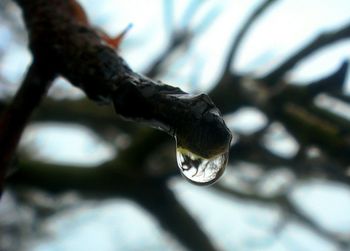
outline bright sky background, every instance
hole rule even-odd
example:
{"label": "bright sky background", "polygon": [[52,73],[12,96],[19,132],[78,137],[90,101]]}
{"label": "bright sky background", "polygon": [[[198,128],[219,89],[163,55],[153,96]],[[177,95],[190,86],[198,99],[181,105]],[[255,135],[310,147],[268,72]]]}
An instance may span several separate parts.
{"label": "bright sky background", "polygon": [[[219,244],[228,250],[287,251],[309,250],[328,251],[336,250],[333,244],[325,241],[296,222],[292,220],[277,239],[273,232],[273,226],[280,215],[276,208],[267,208],[238,201],[232,202],[231,198],[219,197],[206,189],[198,188],[180,181],[172,184],[180,199],[204,225],[206,230],[219,240]],[[242,43],[234,70],[256,74],[262,74],[272,68],[322,31],[335,29],[350,21],[350,0],[282,0],[276,4],[258,20]],[[145,216],[143,211],[127,202],[121,200],[117,203],[79,209],[66,215],[59,215],[46,224],[57,236],[36,246],[35,251],[88,250],[126,250],[125,247],[134,247],[138,251],[143,244],[150,248],[145,250],[160,250],[178,250],[176,244],[161,243],[162,234],[156,231],[157,226]],[[221,73],[222,65],[230,44],[242,22],[261,0],[205,0],[200,10],[189,25],[198,33],[183,55],[177,60],[173,59],[171,66],[162,78],[165,82],[176,85],[188,91],[195,91],[209,89]],[[164,0],[98,0],[81,0],[80,2],[86,7],[93,23],[104,28],[109,34],[117,34],[131,22],[133,26],[121,48],[121,53],[133,68],[142,72],[167,44],[169,37],[170,17],[164,22]],[[316,180],[294,188],[291,197],[309,214],[334,231],[349,231],[350,220],[349,216],[350,202],[349,189],[334,183],[324,183]],[[109,147],[102,144],[91,132],[76,126],[57,131],[63,125],[53,125],[41,131],[36,142],[44,150],[40,156],[47,157],[54,155],[53,161],[60,160],[67,163],[81,160],[85,163],[102,161],[111,157],[114,153]],[[344,60],[350,58],[350,43],[348,40],[329,47],[310,57],[298,66],[289,76],[295,81],[309,81],[331,73]],[[6,49],[4,59],[0,66],[0,70],[7,79],[14,83],[18,83],[30,61],[30,55],[26,49],[14,43],[6,43],[11,37],[10,31],[4,26],[0,26],[0,49]],[[237,122],[231,127],[238,131],[250,123],[249,129],[254,131],[266,118],[255,110],[245,108],[246,113],[236,114],[232,119]],[[188,18],[183,18],[183,13],[190,0],[173,0],[176,6],[172,22],[176,27],[182,27]],[[143,226],[133,230],[132,235],[121,235],[129,229],[127,219],[135,219]],[[24,141],[33,140],[33,133],[41,128],[38,124],[26,137]],[[294,151],[296,146],[290,140],[279,149],[289,146],[289,151]],[[350,92],[350,77],[346,90]],[[116,248],[116,237],[121,244]],[[73,151],[68,151],[67,142]],[[94,238],[94,243],[87,241]],[[91,148],[95,145],[99,146],[95,149]]]}

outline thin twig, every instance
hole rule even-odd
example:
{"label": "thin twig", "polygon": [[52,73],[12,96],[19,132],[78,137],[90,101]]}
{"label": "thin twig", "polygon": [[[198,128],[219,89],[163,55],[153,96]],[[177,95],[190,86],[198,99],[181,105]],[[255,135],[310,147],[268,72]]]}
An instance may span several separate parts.
{"label": "thin twig", "polygon": [[2,113],[0,120],[0,184],[2,187],[6,173],[6,169],[12,159],[22,133],[33,111],[38,105],[42,99],[51,83],[55,75],[49,70],[40,68],[37,64],[33,63],[29,69],[24,81],[9,107]]}
{"label": "thin twig", "polygon": [[109,164],[101,165],[100,167],[88,169],[70,166],[56,166],[48,164],[27,161],[21,163],[21,168],[11,177],[9,181],[12,185],[16,185],[33,187],[56,193],[71,190],[79,191],[82,195],[88,198],[96,198],[125,197],[133,200],[138,203],[154,216],[164,228],[172,234],[185,246],[190,250],[197,251],[213,251],[217,250],[203,231],[199,225],[183,206],[179,203],[174,194],[167,186],[163,179],[158,180],[140,176],[135,172],[130,174],[118,172],[118,170],[123,171],[122,167]]}
{"label": "thin twig", "polygon": [[243,200],[247,200],[259,203],[275,204],[279,206],[281,209],[286,211],[288,216],[290,215],[313,231],[321,236],[326,239],[336,243],[342,247],[349,245],[349,241],[347,241],[333,233],[323,228],[313,219],[308,216],[292,202],[287,194],[270,197],[265,197],[255,194],[249,194],[231,189],[226,187],[219,184],[215,184],[217,185],[211,186],[216,190],[232,196]]}
{"label": "thin twig", "polygon": [[286,73],[302,60],[318,50],[335,42],[345,39],[350,38],[350,25],[349,23],[337,30],[329,32],[324,33],[320,35],[309,43],[297,51],[290,57],[288,58],[276,68],[260,80],[271,86],[276,85],[279,80],[284,77],[285,73]]}
{"label": "thin twig", "polygon": [[190,250],[195,251],[214,251],[218,249],[213,245],[211,240],[205,234],[201,227],[175,197],[174,193],[164,184],[158,184],[154,183],[150,186],[147,186],[147,189],[140,190],[136,197],[136,202],[140,203],[145,208],[153,215],[157,218],[161,226],[173,234],[185,246]]}
{"label": "thin twig", "polygon": [[255,22],[270,6],[278,0],[265,0],[258,6],[248,18],[247,20],[240,29],[233,42],[230,48],[224,67],[224,73],[229,73],[232,65],[236,59],[236,55],[240,45],[243,40],[244,37]]}

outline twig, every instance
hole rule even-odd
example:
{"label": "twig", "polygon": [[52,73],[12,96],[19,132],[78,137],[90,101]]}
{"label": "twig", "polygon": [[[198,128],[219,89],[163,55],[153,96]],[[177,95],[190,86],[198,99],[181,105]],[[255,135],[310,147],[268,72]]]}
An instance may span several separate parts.
{"label": "twig", "polygon": [[307,91],[311,94],[309,95],[314,96],[323,92],[330,93],[341,93],[346,83],[346,78],[348,70],[349,65],[349,61],[345,60],[336,71],[328,76],[315,81],[311,83],[307,86]]}
{"label": "twig", "polygon": [[138,175],[134,172],[129,174],[116,171],[119,170],[126,170],[121,167],[109,164],[106,164],[99,167],[86,169],[77,167],[67,166],[59,166],[55,167],[51,164],[38,163],[27,161],[21,163],[21,168],[10,178],[9,182],[14,185],[35,187],[47,191],[56,193],[71,190],[76,190],[83,194],[83,196],[101,199],[113,196],[127,197],[134,200],[142,206],[154,216],[164,228],[174,235],[178,240],[190,250],[213,251],[217,250],[203,231],[193,218],[177,200],[172,191],[166,187],[164,180],[157,180]]}
{"label": "twig", "polygon": [[231,67],[235,60],[238,49],[244,37],[247,33],[256,20],[274,3],[279,0],[265,0],[258,6],[248,18],[247,20],[240,29],[233,42],[230,48],[224,67],[224,74],[226,74],[230,72]]}
{"label": "twig", "polygon": [[164,64],[170,56],[171,55],[179,48],[185,44],[189,43],[192,37],[192,33],[188,30],[182,29],[184,30],[175,30],[172,35],[171,38],[170,43],[168,44],[166,49],[152,62],[150,67],[145,71],[145,75],[151,78],[153,78],[157,76],[162,72]]}
{"label": "twig", "polygon": [[121,194],[124,194],[137,183],[137,176],[131,177],[126,173],[116,170],[123,168],[113,163],[113,166],[107,164],[103,164],[94,168],[88,168],[88,169],[75,166],[68,166],[58,165],[27,160],[19,162],[19,169],[7,180],[10,184],[34,187],[53,193],[58,193],[70,190],[75,190],[85,194],[106,194],[106,196],[117,196]]}
{"label": "twig", "polygon": [[301,222],[303,224],[308,227],[316,233],[326,239],[336,243],[342,247],[349,245],[349,241],[347,241],[340,237],[323,228],[316,222],[308,216],[297,207],[294,204],[290,199],[287,194],[283,195],[279,195],[272,197],[265,197],[254,194],[249,194],[242,192],[237,191],[218,184],[214,185],[216,186],[211,186],[216,190],[228,194],[234,197],[239,199],[252,201],[260,203],[276,204],[282,209],[286,211],[290,215]]}
{"label": "twig", "polygon": [[174,235],[185,246],[190,250],[197,251],[213,251],[217,250],[209,239],[198,224],[182,205],[179,203],[174,194],[165,184],[157,184],[153,183],[152,186],[148,186],[147,189],[139,190],[135,200],[155,216],[161,225],[163,227]]}
{"label": "twig", "polygon": [[41,67],[34,62],[29,69],[24,81],[9,107],[2,113],[0,120],[0,185],[2,187],[6,173],[6,169],[11,161],[24,128],[33,111],[38,105],[42,99],[51,83],[54,78],[55,74],[49,69]]}
{"label": "twig", "polygon": [[265,76],[260,79],[264,82],[268,85],[274,86],[283,76],[297,64],[302,60],[310,55],[316,51],[330,44],[350,37],[350,24],[348,24],[337,30],[331,32],[327,32],[320,35],[305,46],[300,49],[282,63],[276,68]]}
{"label": "twig", "polygon": [[98,106],[89,100],[88,99],[70,100],[71,99],[57,100],[49,98],[45,99],[32,118],[32,121],[39,122],[50,122],[73,123],[81,124],[88,127],[99,134],[105,132],[106,129],[113,128],[128,133],[135,133],[139,127],[136,123],[131,123],[120,118],[115,115],[112,107],[106,106]]}

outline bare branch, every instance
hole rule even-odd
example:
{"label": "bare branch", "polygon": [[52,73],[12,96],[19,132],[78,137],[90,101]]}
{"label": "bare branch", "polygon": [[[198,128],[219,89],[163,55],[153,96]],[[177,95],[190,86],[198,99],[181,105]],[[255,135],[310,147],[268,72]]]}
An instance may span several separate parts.
{"label": "bare branch", "polygon": [[345,60],[335,72],[324,78],[318,80],[311,83],[307,86],[307,91],[313,96],[314,96],[323,92],[332,93],[341,93],[346,83],[346,77],[348,70],[349,64],[348,60]]}
{"label": "bare branch", "polygon": [[190,250],[197,251],[199,250],[204,251],[215,251],[217,249],[203,231],[201,227],[178,201],[172,191],[163,184],[159,184],[153,183],[152,186],[148,186],[147,189],[140,190],[135,200],[139,203],[151,213],[152,213],[163,227],[170,232],[180,240],[182,244]]}
{"label": "bare branch", "polygon": [[316,222],[311,218],[304,213],[301,209],[294,205],[287,194],[283,195],[279,195],[272,197],[264,197],[259,195],[253,194],[249,194],[237,191],[226,187],[219,184],[216,185],[211,187],[215,188],[214,189],[240,199],[245,200],[257,202],[259,203],[274,204],[278,205],[281,209],[286,211],[287,215],[291,215],[294,218],[299,221],[306,226],[310,228],[310,229],[324,238],[330,241],[337,243],[341,247],[349,245],[349,241],[323,228]]}
{"label": "bare branch", "polygon": [[116,116],[113,112],[112,107],[106,106],[98,106],[89,100],[88,99],[70,100],[66,99],[62,100],[55,100],[47,97],[32,117],[32,122],[50,122],[73,123],[81,124],[88,127],[94,131],[100,133],[102,133],[105,129],[112,128],[128,133],[135,133],[139,127],[137,124],[126,121]]}
{"label": "bare branch", "polygon": [[175,30],[172,35],[171,38],[170,43],[168,44],[166,49],[156,58],[149,68],[145,71],[145,75],[151,78],[158,76],[162,71],[163,69],[164,64],[170,56],[171,55],[179,48],[185,44],[189,43],[191,39],[193,34],[188,30],[183,29],[185,30]]}
{"label": "bare branch", "polygon": [[350,38],[350,24],[346,24],[346,25],[337,30],[329,32],[324,33],[320,35],[305,46],[295,52],[292,56],[287,59],[276,68],[261,79],[265,83],[272,86],[277,84],[277,82],[283,78],[286,73],[302,60],[318,50],[333,43],[341,40]]}
{"label": "bare branch", "polygon": [[[130,120],[147,122],[156,128],[160,128],[172,135],[177,134],[177,143],[202,157],[209,157],[223,152],[223,149],[228,147],[231,137],[230,133],[221,117],[220,113],[207,95],[191,96],[179,89],[150,79],[133,72],[122,58],[110,47],[106,44],[96,31],[76,17],[70,1],[54,0],[48,2],[44,0],[29,1],[17,0],[23,11],[24,17],[30,36],[30,43],[32,52],[35,58],[40,58],[71,82],[83,90],[89,98],[101,103],[113,104],[117,113]],[[215,131],[215,137],[202,137],[210,131]]]}
{"label": "bare branch", "polygon": [[5,175],[6,175],[6,168],[11,161],[24,128],[32,113],[44,96],[55,75],[50,69],[44,68],[36,63],[33,63],[28,72],[24,81],[9,107],[2,113],[0,120],[0,186],[2,187]]}
{"label": "bare branch", "polygon": [[213,251],[217,250],[203,231],[193,218],[177,200],[172,191],[166,187],[164,180],[157,180],[137,175],[137,173],[124,173],[116,171],[123,170],[120,166],[117,168],[108,164],[99,167],[87,169],[69,166],[66,167],[43,164],[44,163],[28,162],[22,162],[21,167],[11,178],[9,182],[14,185],[25,185],[38,188],[55,193],[70,190],[76,190],[88,197],[103,198],[113,196],[117,196],[126,197],[134,200],[151,213],[162,226],[172,234],[184,245],[190,250]]}
{"label": "bare branch", "polygon": [[[171,32],[169,41],[167,46],[163,52],[153,61],[145,72],[146,76],[153,78],[157,76],[163,72],[165,64],[171,55],[177,50],[183,46],[189,45],[194,36],[203,30],[207,27],[209,22],[213,22],[214,17],[220,12],[216,9],[212,10],[202,21],[197,27],[190,29],[189,24],[202,4],[202,1],[194,0],[189,3],[185,12],[182,18],[182,24],[177,27],[173,22],[173,1],[164,1],[164,5],[165,23],[167,27]],[[172,24],[175,27],[171,27]]]}
{"label": "bare branch", "polygon": [[248,18],[247,20],[240,29],[233,42],[230,48],[224,67],[224,74],[226,74],[230,72],[231,67],[234,62],[235,61],[237,52],[242,41],[244,37],[255,22],[273,3],[277,2],[277,0],[265,0],[258,6]]}

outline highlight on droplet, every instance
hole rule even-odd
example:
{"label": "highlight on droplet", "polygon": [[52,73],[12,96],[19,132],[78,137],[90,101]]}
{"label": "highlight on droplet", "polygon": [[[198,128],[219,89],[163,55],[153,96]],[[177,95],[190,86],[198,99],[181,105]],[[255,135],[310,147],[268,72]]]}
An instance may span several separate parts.
{"label": "highlight on droplet", "polygon": [[193,183],[199,185],[208,185],[213,183],[219,179],[224,172],[228,159],[228,152],[221,154],[215,156],[209,159],[203,158],[195,154],[184,148],[178,147],[176,150],[177,162],[180,170],[183,176]]}

